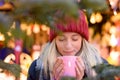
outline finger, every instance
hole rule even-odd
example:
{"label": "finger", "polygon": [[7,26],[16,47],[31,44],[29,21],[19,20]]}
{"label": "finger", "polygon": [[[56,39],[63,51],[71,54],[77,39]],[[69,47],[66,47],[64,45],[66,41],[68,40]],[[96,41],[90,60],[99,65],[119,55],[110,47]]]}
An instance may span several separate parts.
{"label": "finger", "polygon": [[76,67],[78,75],[85,72],[83,71],[85,70],[84,67],[82,67],[81,63],[78,61],[76,61]]}
{"label": "finger", "polygon": [[77,57],[77,61],[79,62],[83,69],[85,69],[85,66],[83,61],[81,57]]}
{"label": "finger", "polygon": [[57,79],[61,77],[64,71],[64,67],[63,66],[65,65],[61,64],[56,70],[55,75]]}
{"label": "finger", "polygon": [[77,67],[75,68],[76,70],[76,80],[82,80],[82,79],[84,75],[84,73],[81,73]]}
{"label": "finger", "polygon": [[56,72],[58,73],[62,72],[60,71],[64,69],[63,66],[65,65],[61,64],[57,67]]}
{"label": "finger", "polygon": [[77,76],[80,75],[80,72],[77,66],[75,67],[76,73]]}
{"label": "finger", "polygon": [[63,64],[63,63],[62,59],[60,59],[58,58],[55,63],[54,66],[54,70],[55,70],[61,65],[59,64]]}
{"label": "finger", "polygon": [[59,80],[61,80],[62,77],[64,72],[64,68],[63,70],[62,68],[58,76]]}
{"label": "finger", "polygon": [[64,67],[63,61],[61,59],[57,59],[54,65],[53,70],[53,74],[55,78],[55,79],[59,77],[62,70],[63,70],[63,65]]}
{"label": "finger", "polygon": [[81,59],[79,58],[77,58],[76,63],[76,75],[78,80],[80,79],[81,80],[84,75],[85,66],[84,65]]}

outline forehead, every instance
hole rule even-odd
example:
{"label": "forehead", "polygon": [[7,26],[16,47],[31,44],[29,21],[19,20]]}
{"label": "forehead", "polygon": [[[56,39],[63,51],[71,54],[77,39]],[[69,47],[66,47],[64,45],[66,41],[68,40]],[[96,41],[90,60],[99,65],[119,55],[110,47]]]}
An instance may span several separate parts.
{"label": "forehead", "polygon": [[76,35],[80,36],[80,34],[79,33],[71,32],[63,32],[57,36],[69,36],[67,37],[72,36],[78,36]]}

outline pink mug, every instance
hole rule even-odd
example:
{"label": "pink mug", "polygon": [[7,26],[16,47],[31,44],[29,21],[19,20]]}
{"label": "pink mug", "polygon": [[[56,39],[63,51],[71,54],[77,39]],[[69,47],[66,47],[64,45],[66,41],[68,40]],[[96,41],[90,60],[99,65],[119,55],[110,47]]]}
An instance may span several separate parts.
{"label": "pink mug", "polygon": [[75,65],[76,57],[77,56],[60,56],[62,57],[58,57],[61,58],[63,60],[64,64],[64,72],[63,76],[65,76],[76,77],[76,73],[75,69],[76,63]]}

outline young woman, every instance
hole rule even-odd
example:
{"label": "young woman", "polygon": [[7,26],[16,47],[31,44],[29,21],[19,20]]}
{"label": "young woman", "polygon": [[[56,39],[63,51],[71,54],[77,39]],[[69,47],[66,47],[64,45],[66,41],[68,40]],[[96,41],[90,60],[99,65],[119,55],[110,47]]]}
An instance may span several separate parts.
{"label": "young woman", "polygon": [[88,25],[85,14],[80,9],[79,14],[79,16],[77,20],[69,17],[67,15],[65,18],[65,22],[59,22],[55,24],[58,30],[59,31],[56,31],[52,29],[50,31],[50,41],[46,46],[42,52],[41,56],[36,60],[32,63],[28,73],[28,79],[26,80],[61,80],[61,78],[64,72],[64,65],[62,60],[57,57],[62,56],[77,56],[75,71],[76,71],[76,80],[81,80],[85,77],[83,76],[89,77],[94,76],[92,67],[103,62],[98,52],[88,41],[89,34],[88,33]]}

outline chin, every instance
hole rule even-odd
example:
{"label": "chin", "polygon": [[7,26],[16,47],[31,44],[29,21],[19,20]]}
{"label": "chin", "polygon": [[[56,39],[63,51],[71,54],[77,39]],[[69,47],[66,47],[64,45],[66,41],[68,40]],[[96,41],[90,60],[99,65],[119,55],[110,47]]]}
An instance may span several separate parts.
{"label": "chin", "polygon": [[62,56],[76,56],[73,54],[65,54]]}

